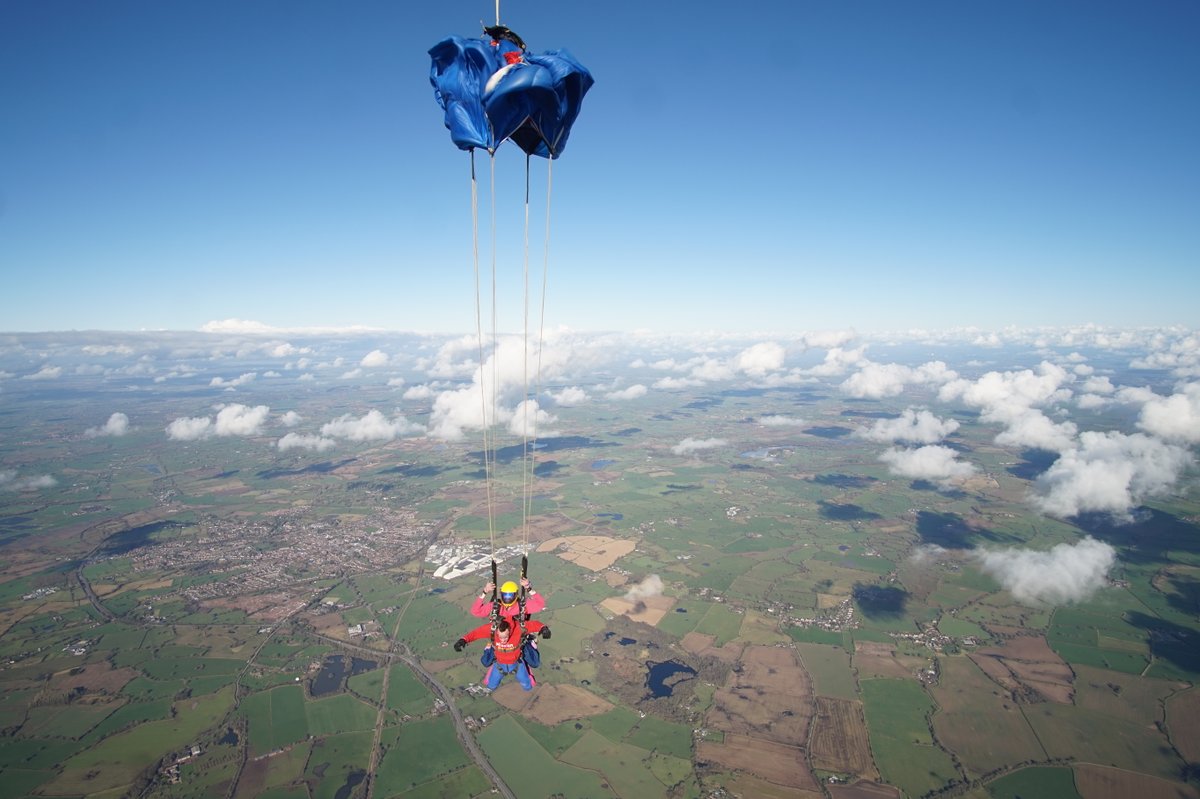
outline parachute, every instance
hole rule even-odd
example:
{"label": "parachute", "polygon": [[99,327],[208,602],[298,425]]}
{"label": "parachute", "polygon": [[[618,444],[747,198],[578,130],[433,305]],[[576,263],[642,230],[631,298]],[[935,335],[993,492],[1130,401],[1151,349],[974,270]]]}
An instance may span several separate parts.
{"label": "parachute", "polygon": [[494,153],[501,143],[510,139],[528,155],[556,159],[563,153],[571,128],[579,114],[583,98],[594,82],[590,72],[564,49],[538,54],[528,54],[523,41],[506,27],[498,25],[485,29],[486,37],[473,39],[451,36],[431,48],[431,81],[453,142],[462,150],[481,148]]}
{"label": "parachute", "polygon": [[[492,159],[492,198],[493,364],[496,358],[495,284],[496,280],[495,163],[497,149],[506,141],[511,141],[526,154],[525,207],[525,350],[526,354],[525,399],[530,400],[528,366],[529,163],[533,156],[547,159],[546,226],[547,254],[550,235],[550,165],[563,154],[572,127],[579,114],[584,97],[595,81],[589,71],[564,49],[532,55],[519,35],[500,23],[498,0],[495,25],[483,28],[483,38],[447,37],[429,50],[431,60],[430,81],[454,145],[471,153],[471,193],[476,285],[475,298],[480,356],[479,387],[484,396],[484,337],[480,318],[478,200],[475,165],[475,149],[486,150]],[[483,457],[487,488],[492,579],[491,622],[494,631],[501,616],[492,489],[492,475],[495,463],[495,444],[489,438],[487,410],[483,414]],[[524,464],[521,578],[524,582],[528,571],[528,517],[532,508],[532,451],[529,423],[525,424]],[[517,599],[517,621],[528,620],[526,589],[522,584]],[[538,336],[538,388],[533,395],[535,407],[541,381],[541,340]],[[548,255],[544,269],[542,310],[544,315]],[[493,374],[492,403],[496,403],[496,379]],[[535,645],[527,659],[539,660]],[[489,418],[498,418],[494,406]],[[530,402],[522,402],[527,414]]]}

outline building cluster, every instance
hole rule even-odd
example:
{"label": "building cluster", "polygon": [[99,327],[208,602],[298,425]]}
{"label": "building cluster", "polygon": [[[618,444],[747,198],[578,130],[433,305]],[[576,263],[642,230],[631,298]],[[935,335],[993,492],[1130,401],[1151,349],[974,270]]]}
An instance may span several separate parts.
{"label": "building cluster", "polygon": [[67,652],[72,655],[79,656],[86,655],[93,643],[85,638],[80,640],[63,646],[63,651]]}
{"label": "building cluster", "polygon": [[[438,564],[433,576],[448,580],[490,568],[493,555],[485,543],[474,541],[448,541],[430,546],[425,556],[426,562]],[[494,555],[495,562],[500,563],[510,558],[518,558],[525,553],[520,546],[510,545],[496,551]]]}
{"label": "building cluster", "polygon": [[856,618],[852,600],[846,597],[836,607],[817,612],[816,616],[808,617],[792,617],[785,619],[787,623],[799,627],[820,629],[833,632],[839,632],[859,628],[859,623]]}
{"label": "building cluster", "polygon": [[937,623],[933,622],[924,626],[916,633],[888,633],[892,638],[911,642],[925,647],[936,652],[942,652],[948,647],[955,646],[976,647],[979,642],[975,636],[968,636],[956,637],[944,634],[937,628]]}
{"label": "building cluster", "polygon": [[201,755],[203,749],[198,745],[193,745],[184,753],[180,755],[172,762],[163,766],[161,772],[163,779],[169,784],[176,784],[181,781],[180,766]]}
{"label": "building cluster", "polygon": [[236,579],[218,579],[184,587],[157,597],[159,603],[174,598],[196,601],[295,587],[297,566],[302,566],[317,578],[376,569],[382,564],[405,562],[414,557],[427,542],[431,524],[418,522],[414,511],[388,511],[382,520],[378,515],[359,520],[312,520],[299,512],[267,522],[235,518],[207,518],[203,534],[158,541],[126,553],[136,571],[178,572],[184,570],[214,574],[236,573]]}
{"label": "building cluster", "polygon": [[29,601],[42,598],[58,592],[58,587],[44,587],[35,590],[22,596],[22,600]]}

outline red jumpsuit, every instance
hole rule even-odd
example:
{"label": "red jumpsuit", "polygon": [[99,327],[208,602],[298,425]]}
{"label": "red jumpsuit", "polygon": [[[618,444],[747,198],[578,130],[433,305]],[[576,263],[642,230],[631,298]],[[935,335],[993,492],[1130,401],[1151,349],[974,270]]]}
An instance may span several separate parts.
{"label": "red jumpsuit", "polygon": [[[507,641],[501,642],[498,635],[493,635],[491,624],[480,625],[462,638],[467,642],[488,638],[494,650],[495,660],[485,673],[484,684],[488,689],[493,690],[498,687],[505,674],[514,673],[523,690],[530,691],[536,683],[521,656],[523,634],[520,626],[511,630]],[[529,620],[523,623],[524,632],[535,634],[541,631],[545,626],[541,621]]]}

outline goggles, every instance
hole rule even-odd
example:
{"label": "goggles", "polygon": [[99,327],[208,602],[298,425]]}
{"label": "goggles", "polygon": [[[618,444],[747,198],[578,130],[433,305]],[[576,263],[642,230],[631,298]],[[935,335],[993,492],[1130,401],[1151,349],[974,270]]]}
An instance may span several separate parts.
{"label": "goggles", "polygon": [[500,595],[501,602],[504,604],[510,604],[516,600],[516,594],[512,592],[501,592]]}

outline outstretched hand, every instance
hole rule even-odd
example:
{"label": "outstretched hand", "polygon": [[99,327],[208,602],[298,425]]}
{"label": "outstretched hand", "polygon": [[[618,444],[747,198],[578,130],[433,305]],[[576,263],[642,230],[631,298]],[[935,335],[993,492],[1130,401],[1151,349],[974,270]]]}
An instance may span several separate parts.
{"label": "outstretched hand", "polygon": [[490,581],[485,584],[485,585],[483,590],[485,594],[492,593],[495,589],[495,583]]}
{"label": "outstretched hand", "polygon": [[454,648],[456,652],[461,652],[467,644],[466,638],[459,638],[454,644]]}
{"label": "outstretched hand", "polygon": [[542,638],[547,639],[551,638],[551,629],[547,626],[543,626],[539,633]]}

